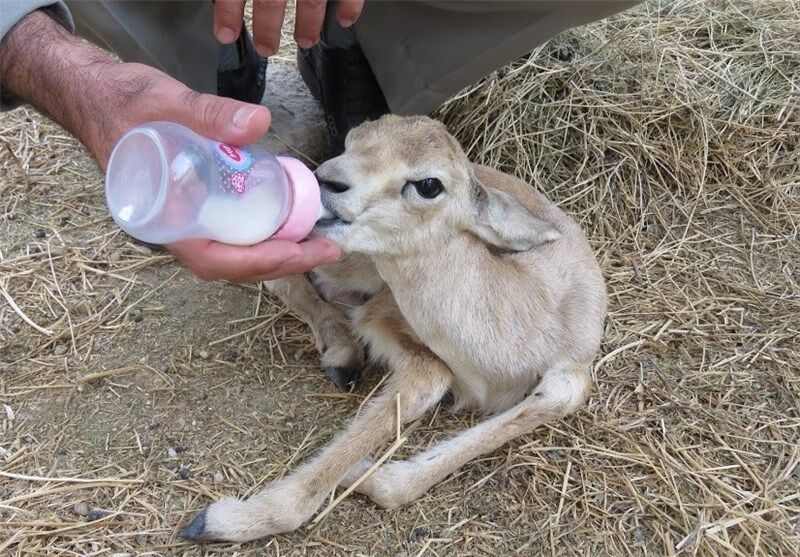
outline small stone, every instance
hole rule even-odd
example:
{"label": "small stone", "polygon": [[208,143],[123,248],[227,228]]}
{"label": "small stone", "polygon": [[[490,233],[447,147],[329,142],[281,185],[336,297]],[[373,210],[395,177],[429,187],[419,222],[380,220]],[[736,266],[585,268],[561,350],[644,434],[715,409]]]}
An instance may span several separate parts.
{"label": "small stone", "polygon": [[178,455],[176,450],[174,448],[170,447],[167,450],[167,454],[170,459],[177,459]]}
{"label": "small stone", "polygon": [[73,512],[80,516],[86,516],[90,513],[88,506],[85,502],[79,501],[81,502],[76,502],[73,506]]}
{"label": "small stone", "polygon": [[144,319],[144,315],[140,313],[141,314],[137,314],[134,318],[134,322],[139,323],[143,321]]}
{"label": "small stone", "polygon": [[46,237],[46,233],[45,229],[41,228],[37,228],[34,233],[35,238],[41,239]]}
{"label": "small stone", "polygon": [[191,471],[187,468],[186,467],[182,467],[178,470],[178,474],[180,478],[184,480],[188,480],[189,479],[191,475]]}
{"label": "small stone", "polygon": [[179,444],[174,444],[173,447],[176,452],[179,453],[185,452],[187,449],[183,445]]}
{"label": "small stone", "polygon": [[103,510],[99,509],[91,509],[86,516],[87,520],[92,521],[98,520],[108,515],[109,513]]}
{"label": "small stone", "polygon": [[61,226],[65,226],[69,221],[69,217],[67,216],[62,216],[59,221],[59,225]]}
{"label": "small stone", "polygon": [[414,529],[408,537],[408,543],[412,544],[420,540],[430,537],[431,533],[430,529],[424,527],[420,527]]}
{"label": "small stone", "polygon": [[555,53],[555,57],[559,60],[565,62],[569,62],[573,59],[574,55],[574,51],[570,48],[565,46],[558,49]]}
{"label": "small stone", "polygon": [[64,355],[67,351],[68,349],[66,345],[64,344],[57,344],[54,349],[54,354],[58,356]]}
{"label": "small stone", "polygon": [[226,355],[227,360],[232,362],[237,360],[240,356],[239,352],[237,350],[233,349],[229,351],[228,351]]}
{"label": "small stone", "polygon": [[217,471],[214,475],[213,479],[215,483],[220,483],[224,481],[224,477],[222,473],[223,472]]}
{"label": "small stone", "polygon": [[199,350],[197,353],[200,358],[204,359],[204,360],[209,358],[209,352],[205,350]]}

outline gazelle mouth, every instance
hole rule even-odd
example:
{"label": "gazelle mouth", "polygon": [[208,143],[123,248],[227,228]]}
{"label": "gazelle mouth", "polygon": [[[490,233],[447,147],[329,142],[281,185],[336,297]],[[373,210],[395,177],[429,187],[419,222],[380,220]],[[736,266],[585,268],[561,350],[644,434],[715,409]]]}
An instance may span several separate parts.
{"label": "gazelle mouth", "polygon": [[320,217],[317,221],[315,226],[327,227],[325,226],[344,225],[348,225],[352,223],[340,217],[337,212],[325,203],[323,198],[322,203],[322,209]]}
{"label": "gazelle mouth", "polygon": [[333,218],[327,219],[321,219],[316,222],[316,226],[321,227],[327,227],[339,225],[350,225],[351,222],[342,219],[337,216]]}
{"label": "gazelle mouth", "polygon": [[325,208],[327,213],[324,217],[319,219],[316,223],[316,226],[325,227],[339,225],[347,225],[351,224],[350,221],[343,219],[333,210],[326,206]]}

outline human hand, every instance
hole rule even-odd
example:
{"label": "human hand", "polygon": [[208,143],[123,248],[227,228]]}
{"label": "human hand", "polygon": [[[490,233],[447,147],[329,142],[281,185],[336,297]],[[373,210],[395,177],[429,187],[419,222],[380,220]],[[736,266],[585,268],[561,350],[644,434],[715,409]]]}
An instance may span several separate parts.
{"label": "human hand", "polygon": [[[0,69],[3,75],[3,84],[14,94],[54,118],[81,140],[104,170],[115,144],[126,131],[140,124],[160,120],[176,122],[217,141],[239,145],[251,144],[264,135],[270,124],[270,113],[265,107],[192,91],[180,82],[149,66],[117,62],[99,49],[76,38],[43,12],[33,12],[24,18],[0,44]],[[208,280],[224,279],[239,282],[268,279],[306,271],[320,264],[337,259],[341,253],[337,245],[326,239],[314,239],[300,244],[284,241],[268,241],[249,247],[232,246],[206,240],[193,240],[172,244],[167,248],[196,275]]]}
{"label": "human hand", "polygon": [[[264,57],[272,56],[278,51],[281,35],[281,29],[285,14],[286,0],[254,0],[253,13],[253,29],[254,43],[257,50]],[[327,0],[296,0],[296,7],[294,39],[300,48],[310,48],[319,41],[326,10]],[[240,34],[246,0],[216,0],[214,11],[214,34],[220,42],[226,44],[233,43]],[[340,0],[337,5],[336,16],[339,23],[344,27],[350,27],[359,17],[364,5],[364,0]]]}
{"label": "human hand", "polygon": [[340,257],[340,248],[330,240],[318,238],[298,243],[285,240],[268,240],[252,246],[233,246],[209,240],[187,240],[171,244],[169,248],[173,255],[194,274],[204,280],[224,280],[235,283],[242,283],[275,279],[293,274],[304,273],[323,263],[334,261]]}

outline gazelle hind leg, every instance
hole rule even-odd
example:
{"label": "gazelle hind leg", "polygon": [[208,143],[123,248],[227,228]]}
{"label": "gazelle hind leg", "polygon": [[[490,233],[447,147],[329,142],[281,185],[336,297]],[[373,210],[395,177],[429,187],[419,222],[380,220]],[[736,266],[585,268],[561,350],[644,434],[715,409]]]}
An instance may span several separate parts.
{"label": "gazelle hind leg", "polygon": [[[468,462],[482,455],[495,450],[516,437],[530,432],[542,424],[553,421],[578,410],[588,397],[591,386],[590,365],[570,363],[553,367],[545,373],[533,393],[515,406],[404,461],[391,461],[383,465],[357,487],[356,491],[365,494],[383,508],[393,508],[407,504],[420,497],[434,485],[443,480]],[[344,479],[344,484],[350,484],[371,466],[370,461],[361,461]]]}

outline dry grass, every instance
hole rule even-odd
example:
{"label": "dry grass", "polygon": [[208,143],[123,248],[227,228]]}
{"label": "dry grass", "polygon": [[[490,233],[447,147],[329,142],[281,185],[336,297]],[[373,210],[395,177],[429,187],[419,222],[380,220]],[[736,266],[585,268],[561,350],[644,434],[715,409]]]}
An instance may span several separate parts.
{"label": "dry grass", "polygon": [[[80,147],[57,127],[25,110],[0,115],[0,555],[222,554],[415,555],[613,554],[796,555],[800,540],[800,380],[798,256],[800,93],[800,3],[783,1],[705,2],[654,2],[617,18],[565,34],[451,101],[440,114],[476,158],[527,179],[580,218],[602,260],[612,301],[602,358],[596,367],[596,387],[587,409],[469,465],[409,508],[385,513],[359,496],[348,497],[312,529],[241,545],[192,546],[176,538],[179,527],[210,498],[232,493],[243,495],[286,472],[336,431],[378,380],[377,374],[354,395],[338,394],[317,369],[309,332],[256,288],[200,284],[162,255],[133,244],[114,228],[103,207],[100,176]],[[406,454],[479,419],[442,410],[416,427],[399,453]]]}

